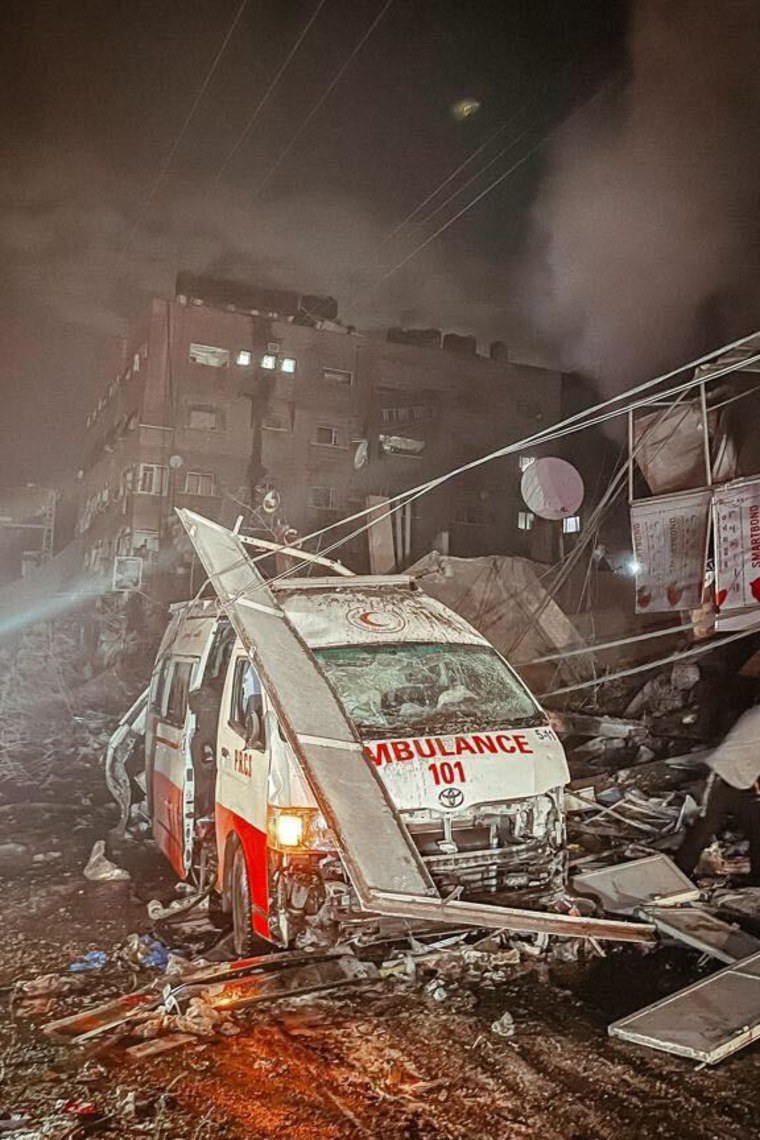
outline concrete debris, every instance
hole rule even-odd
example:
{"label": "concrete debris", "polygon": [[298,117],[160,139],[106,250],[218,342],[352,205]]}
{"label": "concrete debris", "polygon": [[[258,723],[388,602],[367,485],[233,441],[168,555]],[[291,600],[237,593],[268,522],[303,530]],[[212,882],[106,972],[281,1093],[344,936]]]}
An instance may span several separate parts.
{"label": "concrete debris", "polygon": [[97,840],[93,847],[88,861],[83,871],[84,877],[91,881],[122,881],[130,879],[130,875],[128,871],[115,865],[105,855],[105,841]]}
{"label": "concrete debris", "polygon": [[515,1024],[513,1016],[509,1011],[505,1011],[500,1017],[491,1024],[491,1031],[497,1035],[504,1038],[510,1038],[514,1036],[515,1032]]}

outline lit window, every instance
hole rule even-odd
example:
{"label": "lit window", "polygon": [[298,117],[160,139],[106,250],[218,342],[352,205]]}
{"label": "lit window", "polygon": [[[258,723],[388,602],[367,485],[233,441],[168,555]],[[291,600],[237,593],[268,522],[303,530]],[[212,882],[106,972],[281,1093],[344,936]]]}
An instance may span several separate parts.
{"label": "lit window", "polygon": [[519,456],[519,468],[522,473],[535,462],[535,456]]}
{"label": "lit window", "polygon": [[252,359],[252,354],[251,350],[242,349],[237,352],[236,359],[236,365],[243,367],[247,367],[251,365]]}
{"label": "lit window", "polygon": [[581,522],[579,516],[568,516],[562,520],[562,531],[566,534],[578,533],[581,529]]}
{"label": "lit window", "polygon": [[185,482],[185,493],[189,495],[211,497],[215,495],[215,480],[214,475],[209,473],[187,472]]}
{"label": "lit window", "polygon": [[321,445],[336,447],[339,445],[339,433],[338,428],[330,426],[317,426],[315,430],[314,442]]}
{"label": "lit window", "polygon": [[518,511],[518,529],[527,531],[532,530],[535,518],[533,512],[527,511]]}
{"label": "lit window", "polygon": [[277,365],[277,357],[273,354],[268,353],[262,356],[261,367],[267,370],[275,370]]}
{"label": "lit window", "polygon": [[309,490],[309,505],[318,509],[335,509],[337,505],[337,490],[334,488],[322,487],[311,487]]}
{"label": "lit window", "polygon": [[190,362],[208,367],[219,368],[226,368],[229,364],[229,351],[223,348],[212,346],[197,344],[190,344],[189,356]]}
{"label": "lit window", "polygon": [[353,386],[353,374],[351,371],[327,368],[323,369],[323,379],[330,383],[346,386]]}
{"label": "lit window", "polygon": [[288,358],[286,357],[282,359],[280,367],[283,373],[293,374],[296,370],[296,360],[293,358]]}
{"label": "lit window", "polygon": [[142,494],[163,495],[167,493],[168,485],[168,475],[166,467],[149,464],[140,464],[137,491]]}
{"label": "lit window", "polygon": [[188,427],[192,429],[205,430],[217,430],[219,426],[217,410],[214,406],[202,405],[192,406],[188,409]]}

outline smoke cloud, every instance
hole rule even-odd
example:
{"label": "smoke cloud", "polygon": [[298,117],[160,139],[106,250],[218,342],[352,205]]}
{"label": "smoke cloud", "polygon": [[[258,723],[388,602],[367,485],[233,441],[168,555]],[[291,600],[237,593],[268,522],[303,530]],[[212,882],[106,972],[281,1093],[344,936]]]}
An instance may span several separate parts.
{"label": "smoke cloud", "polygon": [[636,0],[630,36],[631,77],[615,95],[581,116],[560,135],[534,207],[531,244],[526,263],[530,316],[539,336],[554,343],[564,366],[592,373],[610,391],[755,329],[760,325],[760,250],[758,220],[760,189],[760,66],[760,12],[756,0]]}

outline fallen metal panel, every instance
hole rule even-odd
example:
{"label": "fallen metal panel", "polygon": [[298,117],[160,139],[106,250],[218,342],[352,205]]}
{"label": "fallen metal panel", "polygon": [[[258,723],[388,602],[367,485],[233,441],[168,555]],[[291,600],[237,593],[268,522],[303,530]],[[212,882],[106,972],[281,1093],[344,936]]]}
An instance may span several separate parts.
{"label": "fallen metal panel", "polygon": [[335,695],[302,639],[287,619],[277,599],[248,556],[239,536],[193,512],[179,509],[178,514],[242,642],[260,674],[286,736],[313,787],[323,811],[338,840],[351,881],[363,905],[371,909],[371,894],[378,890],[423,895],[436,892],[431,879],[401,819],[392,804]]}
{"label": "fallen metal panel", "polygon": [[607,1032],[612,1036],[633,1043],[711,1064],[715,1064],[760,1037],[760,953],[721,970],[713,975],[610,1025]]}
{"label": "fallen metal panel", "polygon": [[605,911],[622,914],[631,914],[641,907],[656,903],[662,906],[672,906],[699,899],[700,893],[690,879],[663,853],[576,875],[572,881],[572,888],[579,894],[591,895],[597,899]]}
{"label": "fallen metal panel", "polygon": [[619,941],[652,942],[656,936],[656,928],[650,924],[581,917],[576,915],[552,913],[512,908],[477,902],[469,902],[456,899],[446,900],[439,898],[413,898],[382,893],[377,893],[373,899],[373,909],[382,914],[449,924],[455,926],[469,926],[525,932],[536,932],[569,937]]}
{"label": "fallen metal panel", "polygon": [[641,915],[653,923],[659,932],[679,942],[709,955],[726,964],[732,964],[760,952],[760,940],[745,932],[741,928],[726,922],[700,907],[666,907],[641,908]]}

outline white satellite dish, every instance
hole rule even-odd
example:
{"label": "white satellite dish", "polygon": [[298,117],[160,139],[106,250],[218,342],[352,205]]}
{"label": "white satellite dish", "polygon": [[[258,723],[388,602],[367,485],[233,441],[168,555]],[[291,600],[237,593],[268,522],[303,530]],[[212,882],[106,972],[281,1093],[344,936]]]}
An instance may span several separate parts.
{"label": "white satellite dish", "polygon": [[537,459],[525,469],[521,481],[521,493],[527,507],[538,517],[553,520],[559,520],[575,514],[583,501],[584,487],[582,477],[573,465],[557,456]]}
{"label": "white satellite dish", "polygon": [[278,508],[280,504],[280,496],[276,490],[271,490],[267,492],[262,501],[262,509],[269,514],[274,513]]}
{"label": "white satellite dish", "polygon": [[357,470],[360,469],[366,465],[368,460],[368,440],[360,440],[357,445],[353,460],[354,466]]}
{"label": "white satellite dish", "polygon": [[169,466],[174,469],[177,469],[183,466],[183,458],[178,454],[173,454],[169,459]]}

